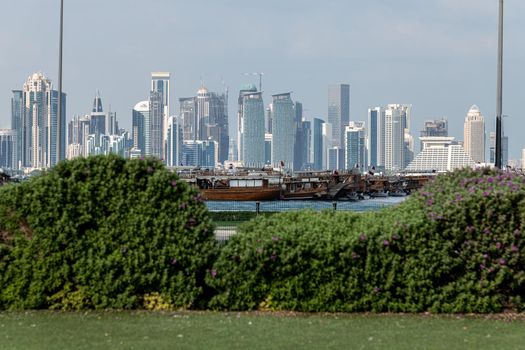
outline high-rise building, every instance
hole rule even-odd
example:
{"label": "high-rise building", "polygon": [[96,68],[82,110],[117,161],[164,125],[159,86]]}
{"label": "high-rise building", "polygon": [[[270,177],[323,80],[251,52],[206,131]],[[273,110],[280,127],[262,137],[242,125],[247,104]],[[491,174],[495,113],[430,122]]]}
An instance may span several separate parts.
{"label": "high-rise building", "polygon": [[332,147],[327,150],[327,164],[326,168],[330,170],[341,170],[345,168],[344,149],[336,146]]}
{"label": "high-rise building", "polygon": [[377,168],[378,167],[384,167],[385,161],[385,113],[383,108],[378,107],[368,109],[368,118],[367,139],[367,152],[368,166]]}
{"label": "high-rise building", "polygon": [[395,172],[403,171],[412,159],[413,155],[413,142],[409,132],[411,113],[411,105],[393,104],[389,104],[385,109],[385,169]]}
{"label": "high-rise building", "polygon": [[312,137],[312,153],[311,157],[313,165],[313,170],[323,170],[323,127],[324,121],[319,118],[313,118]]}
{"label": "high-rise building", "polygon": [[[448,137],[448,121],[446,117],[441,118],[443,119],[435,120],[425,120],[423,131],[422,129],[420,133],[420,137]],[[421,150],[423,149],[423,145],[421,140],[420,149]]]}
{"label": "high-rise building", "polygon": [[[149,109],[149,143],[146,139],[146,155],[155,157],[159,159],[163,159],[163,148],[164,140],[163,136],[164,124],[164,117],[163,113],[164,107],[163,102],[163,98],[160,92],[152,91],[150,92]],[[148,135],[147,131],[145,135]]]}
{"label": "high-rise building", "polygon": [[103,112],[103,107],[100,95],[100,93],[97,89],[96,95],[94,99],[93,107],[92,109],[92,113],[99,113]]}
{"label": "high-rise building", "polygon": [[[243,141],[243,133],[244,111],[244,95],[247,94],[256,93],[257,89],[255,85],[251,84],[247,84],[242,86],[239,92],[238,102],[237,119],[237,141],[238,161],[243,161],[242,157],[243,157],[244,148]],[[265,128],[265,132],[271,133],[271,128],[269,129]],[[262,94],[260,98],[262,101]]]}
{"label": "high-rise building", "polygon": [[17,169],[17,143],[17,131],[10,129],[0,129],[0,169],[4,170],[9,169]]}
{"label": "high-rise building", "polygon": [[[182,125],[176,116],[173,116],[168,119],[168,127],[166,161],[167,166],[173,167],[180,165],[180,161],[182,158],[183,138]],[[176,162],[179,161],[179,163]]]}
{"label": "high-rise building", "polygon": [[332,126],[332,141],[334,147],[342,147],[344,143],[344,129],[348,124],[350,120],[350,86],[347,84],[334,84],[328,86],[328,121]]}
{"label": "high-rise building", "polygon": [[133,146],[134,152],[139,152],[142,156],[146,155],[146,134],[148,134],[148,143],[149,141],[149,128],[150,110],[149,101],[141,101],[135,105],[132,111],[132,132]]}
{"label": "high-rise building", "polygon": [[265,133],[265,164],[267,165],[272,164],[272,145],[273,135],[270,133]]}
{"label": "high-rise building", "polygon": [[58,91],[53,90],[51,82],[41,73],[35,73],[26,80],[22,90],[13,90],[12,107],[12,127],[17,133],[20,140],[18,144],[18,162],[22,167],[37,168],[48,168],[54,165],[61,159],[65,159],[65,137],[61,138],[61,153],[57,155],[57,140],[58,132],[65,136],[66,95],[62,92],[61,125],[58,125]]}
{"label": "high-rise building", "polygon": [[280,94],[272,95],[273,100],[272,127],[272,164],[277,167],[284,163],[284,168],[293,170],[295,136],[295,117],[294,104],[291,99],[291,93],[284,93]]}
{"label": "high-rise building", "polygon": [[68,124],[68,139],[67,158],[72,159],[76,157],[87,157],[88,155],[86,146],[88,137],[90,133],[91,122],[90,115],[84,116],[74,116],[72,120]]}
{"label": "high-rise building", "polygon": [[217,142],[213,140],[204,141],[200,140],[195,141],[184,141],[183,144],[182,158],[183,160],[182,162],[184,166],[196,166],[210,168],[216,167],[218,151],[217,146]]}
{"label": "high-rise building", "polygon": [[367,163],[366,158],[367,154],[366,143],[366,139],[365,122],[350,122],[348,127],[345,128],[345,169],[349,169],[356,168],[364,169]]}
{"label": "high-rise building", "polygon": [[264,106],[262,96],[262,92],[257,92],[255,86],[249,85],[241,89],[239,99],[238,124],[238,137],[239,159],[245,166],[252,167],[260,167],[264,165],[264,147],[265,137],[264,114]]}
{"label": "high-rise building", "polygon": [[166,146],[168,123],[168,119],[170,115],[170,72],[151,72],[151,87],[150,91],[154,92],[159,93],[161,101],[162,125],[161,138],[162,136],[162,154],[160,158],[164,158],[166,151]]}
{"label": "high-rise building", "polygon": [[179,99],[180,105],[180,114],[183,124],[184,141],[195,141],[199,140],[204,141],[209,140],[213,140],[217,142],[219,155],[219,162],[224,162],[228,157],[229,140],[228,121],[228,103],[227,105],[228,96],[227,92],[220,94],[213,92],[209,92],[206,87],[202,86],[197,93],[196,97],[183,98]]}
{"label": "high-rise building", "polygon": [[466,152],[470,155],[474,162],[479,163],[485,163],[485,125],[484,118],[478,106],[473,105],[468,112],[464,124],[464,147]]}
{"label": "high-rise building", "polygon": [[[495,164],[495,154],[496,154],[495,150],[496,142],[496,133],[494,132],[490,132],[489,135],[489,162],[493,164]],[[503,135],[502,140],[502,165],[505,166],[508,164],[508,136]]]}
{"label": "high-rise building", "polygon": [[469,155],[464,150],[463,146],[457,144],[453,144],[454,137],[438,136],[419,137],[423,145],[422,150],[417,156],[405,169],[405,171],[412,172],[445,172],[468,167],[474,166],[474,163]]}
{"label": "high-rise building", "polygon": [[311,159],[312,137],[312,133],[311,122],[303,120],[297,124],[296,136],[295,140],[294,153],[294,171],[302,170],[306,169],[310,167],[312,162]]}
{"label": "high-rise building", "polygon": [[321,169],[324,170],[329,169],[329,165],[331,165],[329,161],[329,149],[333,148],[332,139],[332,125],[331,123],[323,122],[322,125],[322,165]]}

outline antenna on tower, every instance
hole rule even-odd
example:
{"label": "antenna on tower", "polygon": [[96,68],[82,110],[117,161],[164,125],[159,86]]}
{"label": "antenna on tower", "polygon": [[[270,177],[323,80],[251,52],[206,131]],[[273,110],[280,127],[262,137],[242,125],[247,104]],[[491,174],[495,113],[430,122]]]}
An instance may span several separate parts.
{"label": "antenna on tower", "polygon": [[262,76],[265,74],[262,72],[255,72],[253,73],[244,73],[242,74],[246,76],[249,75],[255,76],[258,75],[259,77],[259,92],[262,92]]}

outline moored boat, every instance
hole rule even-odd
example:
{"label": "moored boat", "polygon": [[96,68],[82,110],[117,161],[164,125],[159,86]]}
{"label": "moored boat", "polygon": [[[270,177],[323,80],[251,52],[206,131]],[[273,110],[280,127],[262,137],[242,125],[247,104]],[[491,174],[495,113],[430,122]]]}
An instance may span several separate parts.
{"label": "moored boat", "polygon": [[265,178],[234,178],[197,178],[196,183],[204,200],[211,201],[255,201],[276,200],[281,198],[281,191],[279,187],[275,187],[269,186],[269,180]]}

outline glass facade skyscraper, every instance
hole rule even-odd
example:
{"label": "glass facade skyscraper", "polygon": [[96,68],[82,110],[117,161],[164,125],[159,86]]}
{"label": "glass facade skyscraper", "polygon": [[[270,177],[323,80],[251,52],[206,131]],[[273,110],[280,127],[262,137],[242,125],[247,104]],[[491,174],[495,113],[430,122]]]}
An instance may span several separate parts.
{"label": "glass facade skyscraper", "polygon": [[272,163],[274,167],[279,167],[283,161],[285,169],[293,170],[295,137],[295,116],[294,103],[292,102],[290,93],[284,93],[273,95],[272,128]]}
{"label": "glass facade skyscraper", "polygon": [[336,84],[328,86],[328,123],[332,124],[332,143],[334,147],[342,147],[344,144],[344,129],[349,124],[350,118],[350,86],[347,84]]}
{"label": "glass facade skyscraper", "polygon": [[241,149],[241,160],[246,167],[259,167],[264,166],[265,160],[265,131],[264,106],[261,92],[244,92],[242,96],[242,117],[240,121]]}

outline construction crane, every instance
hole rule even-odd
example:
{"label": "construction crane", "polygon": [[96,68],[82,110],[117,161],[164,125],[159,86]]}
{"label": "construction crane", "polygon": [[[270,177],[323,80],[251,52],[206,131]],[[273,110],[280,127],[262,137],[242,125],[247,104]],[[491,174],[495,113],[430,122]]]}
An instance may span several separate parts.
{"label": "construction crane", "polygon": [[265,74],[261,72],[255,72],[253,73],[243,73],[243,75],[248,76],[246,75],[251,75],[253,76],[258,75],[259,77],[259,92],[263,91],[262,90],[262,76]]}

